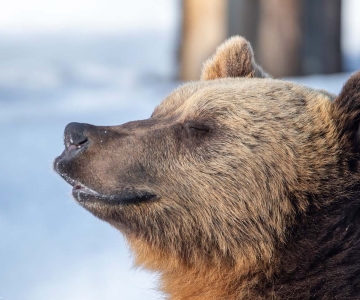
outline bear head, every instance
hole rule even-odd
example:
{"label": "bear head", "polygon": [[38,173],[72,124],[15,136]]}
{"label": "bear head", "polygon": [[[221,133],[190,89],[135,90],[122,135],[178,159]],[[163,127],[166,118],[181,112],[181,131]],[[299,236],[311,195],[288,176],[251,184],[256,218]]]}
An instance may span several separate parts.
{"label": "bear head", "polygon": [[[185,83],[174,91],[156,108],[149,119],[131,122],[117,126],[95,126],[88,124],[70,123],[65,130],[65,151],[54,161],[54,168],[73,188],[73,195],[78,203],[97,217],[111,224],[123,233],[134,251],[137,264],[164,274],[163,289],[177,299],[214,299],[229,296],[246,274],[262,273],[264,278],[270,276],[283,256],[281,251],[295,243],[294,238],[315,213],[320,214],[334,203],[349,203],[359,191],[358,182],[360,99],[360,73],[351,77],[338,97],[289,82],[270,78],[256,63],[249,43],[241,37],[233,37],[219,47],[214,56],[204,64],[200,82]],[[207,281],[208,290],[222,282],[221,292],[205,292],[200,282]],[[230,274],[238,274],[231,284],[225,280]],[[196,282],[197,288],[189,288]]]}

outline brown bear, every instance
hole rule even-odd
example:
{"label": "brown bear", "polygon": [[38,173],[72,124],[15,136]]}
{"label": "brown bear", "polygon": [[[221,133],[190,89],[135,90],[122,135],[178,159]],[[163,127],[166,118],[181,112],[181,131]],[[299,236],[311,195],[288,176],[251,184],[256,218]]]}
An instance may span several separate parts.
{"label": "brown bear", "polygon": [[131,122],[118,126],[96,126],[71,122],[65,129],[65,151],[54,161],[54,168],[73,188],[73,195],[79,204],[96,216],[120,230],[126,237],[135,255],[136,263],[161,274],[161,289],[171,299],[228,299],[360,299],[360,130],[360,73],[355,74],[348,80],[339,96],[301,86],[287,81],[272,79],[255,63],[249,42],[240,37],[234,37],[224,43],[210,60],[205,63],[200,81],[186,84],[178,88],[157,107],[149,119]]}

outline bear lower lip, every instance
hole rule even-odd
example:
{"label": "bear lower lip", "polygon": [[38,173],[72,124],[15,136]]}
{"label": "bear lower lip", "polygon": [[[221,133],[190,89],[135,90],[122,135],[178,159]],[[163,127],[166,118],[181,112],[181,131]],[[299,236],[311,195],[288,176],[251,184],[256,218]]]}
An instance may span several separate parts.
{"label": "bear lower lip", "polygon": [[115,195],[112,201],[116,202],[120,204],[134,204],[138,203],[151,201],[156,200],[158,199],[157,195],[154,194],[146,191],[142,191],[132,190],[130,191],[124,191]]}
{"label": "bear lower lip", "polygon": [[157,200],[159,197],[155,194],[144,191],[138,191],[134,190],[128,191],[123,191],[118,193],[114,195],[108,196],[102,195],[80,184],[74,186],[72,193],[75,199],[82,204],[91,203],[100,203],[110,205],[126,205],[135,204]]}

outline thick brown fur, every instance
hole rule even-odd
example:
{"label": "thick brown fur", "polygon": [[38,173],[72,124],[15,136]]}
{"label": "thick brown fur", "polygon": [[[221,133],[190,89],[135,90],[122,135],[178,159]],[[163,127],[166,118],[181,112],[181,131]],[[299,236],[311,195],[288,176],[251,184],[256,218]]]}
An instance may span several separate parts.
{"label": "thick brown fur", "polygon": [[[255,63],[250,45],[243,38],[235,37],[226,42],[204,66],[202,81],[186,84],[178,88],[159,105],[149,119],[111,127],[84,126],[87,138],[91,142],[86,149],[73,158],[55,160],[55,169],[64,177],[79,182],[97,192],[101,197],[85,195],[76,197],[80,204],[99,218],[106,221],[124,233],[135,255],[136,264],[159,273],[161,277],[161,290],[173,300],[258,299],[360,299],[360,177],[359,170],[360,74],[351,77],[338,97],[289,82],[272,79]],[[144,199],[144,191],[154,197]]]}

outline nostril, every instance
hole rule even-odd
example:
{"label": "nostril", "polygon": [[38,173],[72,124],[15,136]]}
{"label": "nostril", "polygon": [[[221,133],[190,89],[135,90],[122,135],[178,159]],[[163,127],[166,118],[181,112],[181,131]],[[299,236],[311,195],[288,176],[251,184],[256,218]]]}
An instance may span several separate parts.
{"label": "nostril", "polygon": [[88,137],[86,135],[85,130],[86,124],[80,123],[71,123],[66,126],[64,134],[64,139],[65,145],[67,152],[79,149],[87,144],[89,141]]}
{"label": "nostril", "polygon": [[78,147],[78,148],[87,143],[88,141],[89,140],[85,137],[82,141],[79,141],[75,144],[74,145]]}
{"label": "nostril", "polygon": [[71,143],[66,143],[65,145],[68,151],[79,149],[89,141],[87,139],[82,142],[78,144],[74,144],[70,142]]}

